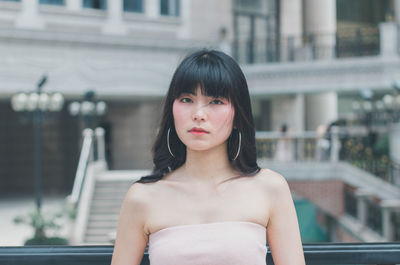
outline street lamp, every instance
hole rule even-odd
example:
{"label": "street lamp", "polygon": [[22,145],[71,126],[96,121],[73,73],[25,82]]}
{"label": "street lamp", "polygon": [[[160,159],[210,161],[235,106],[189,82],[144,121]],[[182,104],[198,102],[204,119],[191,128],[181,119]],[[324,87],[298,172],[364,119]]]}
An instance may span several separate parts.
{"label": "street lamp", "polygon": [[64,98],[60,92],[50,93],[42,92],[42,88],[47,80],[47,76],[45,74],[39,82],[35,91],[26,93],[23,92],[15,94],[11,99],[11,104],[14,111],[19,112],[24,112],[32,115],[33,119],[34,133],[34,150],[35,169],[34,173],[35,181],[35,200],[38,213],[40,213],[41,207],[41,158],[41,130],[42,114],[45,112],[60,112],[64,103]]}
{"label": "street lamp", "polygon": [[[78,117],[82,117],[84,124],[84,128],[94,129],[97,125],[96,123],[98,118],[104,115],[107,109],[107,104],[103,101],[95,101],[95,92],[92,90],[90,90],[85,93],[81,102],[75,101],[69,104],[69,111],[72,116]],[[98,157],[97,148],[94,148],[93,151],[94,158],[97,159]]]}
{"label": "street lamp", "polygon": [[105,114],[107,108],[107,104],[103,101],[95,101],[95,92],[92,90],[90,90],[85,93],[82,102],[75,101],[69,104],[69,111],[72,116],[79,116],[83,117],[84,121],[84,128],[94,128],[93,124],[95,119]]}

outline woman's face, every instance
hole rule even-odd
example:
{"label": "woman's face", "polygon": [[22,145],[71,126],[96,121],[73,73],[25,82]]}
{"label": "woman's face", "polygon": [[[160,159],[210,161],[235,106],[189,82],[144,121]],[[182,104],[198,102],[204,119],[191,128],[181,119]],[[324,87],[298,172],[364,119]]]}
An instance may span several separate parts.
{"label": "woman's face", "polygon": [[173,113],[175,129],[180,140],[184,143],[188,150],[202,151],[211,149],[225,144],[231,133],[233,127],[234,109],[231,103],[226,98],[215,98],[206,96],[201,93],[201,89],[198,87],[195,94],[183,94],[173,102]]}

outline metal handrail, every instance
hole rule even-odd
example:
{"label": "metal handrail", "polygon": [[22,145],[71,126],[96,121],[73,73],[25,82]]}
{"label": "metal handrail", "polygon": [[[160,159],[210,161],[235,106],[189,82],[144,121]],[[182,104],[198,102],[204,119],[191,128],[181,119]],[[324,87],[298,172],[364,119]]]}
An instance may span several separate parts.
{"label": "metal handrail", "polygon": [[312,131],[292,132],[288,132],[284,134],[282,132],[274,131],[257,131],[256,134],[256,139],[280,139],[285,138],[292,139],[290,138],[305,139],[311,139],[318,138],[318,135],[316,131]]}
{"label": "metal handrail", "polygon": [[[6,264],[11,265],[15,264],[36,265],[42,264],[77,265],[83,264],[88,265],[95,265],[110,264],[111,258],[113,251],[113,246],[62,246],[4,247],[0,247],[0,264]],[[393,242],[391,243],[339,243],[303,244],[304,253],[307,265],[340,264],[400,264],[400,242]],[[274,264],[271,255],[270,249],[268,247],[268,253],[266,258],[267,264]],[[149,265],[149,260],[147,252],[143,257],[141,265]]]}
{"label": "metal handrail", "polygon": [[77,169],[76,175],[73,186],[72,193],[68,196],[67,201],[75,207],[79,200],[87,167],[87,166],[91,158],[91,154],[93,142],[93,129],[86,128],[83,132],[83,142],[80,156]]}

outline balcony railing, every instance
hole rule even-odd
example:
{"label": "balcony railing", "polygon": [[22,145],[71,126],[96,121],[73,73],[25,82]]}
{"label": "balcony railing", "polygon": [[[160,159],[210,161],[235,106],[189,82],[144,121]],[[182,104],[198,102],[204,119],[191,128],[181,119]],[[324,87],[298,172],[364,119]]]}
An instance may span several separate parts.
{"label": "balcony railing", "polygon": [[372,28],[363,28],[348,32],[344,31],[334,34],[307,34],[295,36],[282,36],[278,39],[275,37],[259,37],[252,39],[237,39],[234,43],[234,53],[237,60],[242,63],[288,62],[293,61],[309,61],[330,58],[339,58],[369,56],[374,56],[380,54],[380,46],[379,31],[377,27]]}
{"label": "balcony railing", "polygon": [[371,173],[387,182],[400,186],[400,165],[394,161],[389,159],[388,154],[374,154],[370,141],[371,136],[369,132],[361,127],[341,127],[333,126],[330,130],[323,135],[319,135],[316,131],[308,131],[296,133],[289,133],[283,134],[279,132],[256,132],[257,155],[259,159],[282,161],[328,161],[335,162],[341,160],[349,163]]}
{"label": "balcony railing", "polygon": [[[60,265],[109,265],[111,261],[113,246],[37,246],[33,247],[0,247],[0,264],[14,265],[41,265],[45,264]],[[365,243],[347,244],[340,243],[336,244],[304,244],[303,248],[307,265],[340,264],[375,264],[379,265],[388,264],[400,264],[400,243]],[[150,265],[147,252],[143,258],[141,265]],[[266,260],[268,265],[274,264],[269,250]]]}
{"label": "balcony railing", "polygon": [[287,133],[283,134],[279,132],[256,132],[257,155],[259,159],[289,161],[324,161],[328,160],[335,161],[338,159],[339,151],[339,133],[337,128],[331,136],[331,140],[325,139],[322,135],[318,135],[316,131],[308,131],[296,133]]}
{"label": "balcony railing", "polygon": [[334,32],[307,33],[295,35],[280,35],[276,21],[276,15],[274,12],[264,15],[253,12],[234,11],[234,30],[233,53],[235,59],[241,63],[246,63],[250,64],[255,63],[283,62],[298,61],[307,61],[325,59],[380,55],[383,51],[381,45],[382,33],[379,26],[367,26],[356,28],[342,28]]}

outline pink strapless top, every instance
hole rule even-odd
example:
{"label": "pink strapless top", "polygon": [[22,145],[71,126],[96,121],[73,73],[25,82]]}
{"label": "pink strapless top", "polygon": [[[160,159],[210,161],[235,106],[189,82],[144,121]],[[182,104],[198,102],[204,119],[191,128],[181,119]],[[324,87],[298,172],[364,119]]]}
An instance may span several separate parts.
{"label": "pink strapless top", "polygon": [[256,223],[250,222],[233,221],[231,222],[219,222],[202,224],[184,225],[174,226],[163,229],[149,235],[149,259],[151,265],[251,265],[266,265],[266,257],[267,253],[266,240],[266,228]]}

